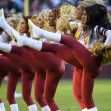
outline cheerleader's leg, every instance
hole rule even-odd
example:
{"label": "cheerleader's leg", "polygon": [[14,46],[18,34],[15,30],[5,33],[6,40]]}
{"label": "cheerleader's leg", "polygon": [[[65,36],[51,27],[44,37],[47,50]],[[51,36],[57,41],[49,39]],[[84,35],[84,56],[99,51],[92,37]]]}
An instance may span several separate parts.
{"label": "cheerleader's leg", "polygon": [[43,97],[44,91],[44,87],[45,81],[46,71],[41,72],[43,73],[39,72],[37,72],[35,76],[34,82],[34,86],[35,98],[39,105],[42,107],[46,106],[47,104],[44,100],[44,95]]}
{"label": "cheerleader's leg", "polygon": [[51,43],[47,43],[43,42],[42,48],[41,51],[46,52],[50,52],[54,54],[58,57],[67,62],[79,68],[80,69],[82,69],[83,68],[74,56],[73,50],[66,46],[61,44]]}
{"label": "cheerleader's leg", "polygon": [[93,56],[92,55],[88,49],[86,48],[80,43],[75,39],[68,35],[62,35],[61,38],[60,44],[61,43],[65,45],[73,50],[73,53],[78,62],[85,68],[91,71],[96,73],[100,66],[100,63],[96,61],[95,57]]}
{"label": "cheerleader's leg", "polygon": [[22,92],[23,98],[26,103],[28,106],[34,104],[33,99],[32,101],[31,94],[32,84],[34,77],[34,75],[30,75],[25,73],[26,72],[23,72],[22,79]]}
{"label": "cheerleader's leg", "polygon": [[88,109],[95,107],[95,106],[92,95],[93,91],[94,83],[95,79],[93,78],[92,77],[90,73],[91,73],[91,72],[85,69],[83,69],[83,74],[81,83],[82,87],[81,85],[81,90],[82,98],[83,102]]}
{"label": "cheerleader's leg", "polygon": [[81,88],[81,86],[82,82],[81,84],[82,79],[82,75],[83,71],[75,67],[74,69],[73,80],[73,93],[75,98],[78,102],[80,107],[82,108],[80,109],[84,109],[85,107],[82,101]]}
{"label": "cheerleader's leg", "polygon": [[15,92],[18,80],[19,80],[22,74],[22,72],[21,71],[17,71],[19,72],[15,72],[13,75],[13,73],[9,73],[8,79],[7,92],[7,99],[10,105],[11,104],[16,104],[16,101],[14,97]]}
{"label": "cheerleader's leg", "polygon": [[51,111],[55,111],[59,110],[59,108],[55,101],[54,100],[54,96],[58,85],[59,81],[62,76],[62,74],[56,72],[56,73],[48,71],[47,72],[45,83],[45,88],[44,95],[45,99],[49,106],[51,110]]}

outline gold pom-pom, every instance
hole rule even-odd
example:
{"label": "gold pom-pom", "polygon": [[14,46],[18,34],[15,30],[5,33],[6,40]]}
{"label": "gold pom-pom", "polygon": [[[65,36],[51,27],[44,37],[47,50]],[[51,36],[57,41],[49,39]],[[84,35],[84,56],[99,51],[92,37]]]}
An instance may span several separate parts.
{"label": "gold pom-pom", "polygon": [[107,46],[104,46],[102,51],[103,53],[103,59],[102,63],[105,64],[110,64],[111,62],[111,45]]}
{"label": "gold pom-pom", "polygon": [[103,44],[99,42],[95,42],[92,47],[91,49],[90,49],[94,56],[95,55],[97,55],[95,54],[103,49]]}
{"label": "gold pom-pom", "polygon": [[102,58],[101,59],[102,64],[110,64],[111,62],[111,45],[105,46],[103,46],[103,44],[99,42],[96,42],[90,50],[92,54],[96,57],[98,56],[99,58],[100,56],[97,55],[101,55]]}

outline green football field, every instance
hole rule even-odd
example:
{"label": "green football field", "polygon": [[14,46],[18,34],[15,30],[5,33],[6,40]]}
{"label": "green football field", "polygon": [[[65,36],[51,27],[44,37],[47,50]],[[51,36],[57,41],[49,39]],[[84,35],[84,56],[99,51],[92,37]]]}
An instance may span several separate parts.
{"label": "green football field", "polygon": [[[59,106],[61,110],[62,111],[80,111],[80,109],[78,105],[73,96],[72,89],[72,81],[65,81],[61,80],[61,82],[59,84],[55,97],[55,99]],[[96,80],[93,94],[95,102],[99,110],[100,111],[111,111],[111,80]],[[1,88],[0,91],[0,95],[3,100],[4,100],[6,108],[6,111],[10,111],[10,109],[8,103],[6,99],[6,83],[3,83]],[[17,102],[19,105],[19,107],[20,111],[28,111],[27,107],[22,98],[18,98],[17,101]],[[19,83],[17,87],[17,92],[21,92],[21,84]],[[34,95],[32,90],[32,96],[34,100]],[[38,105],[39,111],[41,111],[39,106]]]}

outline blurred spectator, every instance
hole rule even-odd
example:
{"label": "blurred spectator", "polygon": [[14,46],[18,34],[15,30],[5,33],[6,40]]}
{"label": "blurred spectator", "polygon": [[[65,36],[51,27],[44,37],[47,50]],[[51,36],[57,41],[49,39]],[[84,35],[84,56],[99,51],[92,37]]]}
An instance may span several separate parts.
{"label": "blurred spectator", "polygon": [[64,2],[69,3],[75,6],[77,6],[79,1],[81,0],[64,0]]}
{"label": "blurred spectator", "polygon": [[[68,3],[72,4],[73,5],[77,5],[77,4],[79,0],[29,0],[30,4],[29,2],[30,6],[30,12],[34,12],[33,13],[41,10],[45,8],[45,9],[48,8],[52,9],[55,8],[60,7],[62,4],[67,2]],[[6,11],[11,11],[12,13],[17,12],[23,12],[24,0],[0,0],[0,8],[2,8]]]}
{"label": "blurred spectator", "polygon": [[30,5],[30,9],[33,13],[33,11],[36,11],[39,6],[39,4],[40,0],[32,0],[31,2],[30,0],[31,7]]}
{"label": "blurred spectator", "polygon": [[0,0],[0,8],[4,8],[7,4],[7,0]]}
{"label": "blurred spectator", "polygon": [[47,0],[30,0],[30,4],[31,4],[30,8],[31,12],[38,11],[44,8],[47,8],[46,1]]}
{"label": "blurred spectator", "polygon": [[111,7],[111,0],[108,0],[108,5],[110,5]]}
{"label": "blurred spectator", "polygon": [[73,5],[77,6],[77,5],[79,1],[80,0],[48,0],[47,2],[49,7],[52,8],[60,7],[61,5],[65,3],[69,3]]}
{"label": "blurred spectator", "polygon": [[31,6],[31,9],[30,7],[31,11],[34,11],[32,12],[40,10],[46,8],[47,8],[51,9],[59,7],[64,3],[69,3],[73,5],[77,5],[79,1],[80,0],[31,0],[30,2]]}
{"label": "blurred spectator", "polygon": [[21,12],[23,9],[23,1],[21,0],[0,0],[0,8],[3,8],[5,10],[15,12]]}
{"label": "blurred spectator", "polygon": [[50,9],[59,7],[62,3],[64,1],[62,0],[47,0],[47,5]]}
{"label": "blurred spectator", "polygon": [[111,0],[107,0],[107,8],[109,13],[111,13]]}
{"label": "blurred spectator", "polygon": [[18,7],[20,10],[23,10],[23,4],[24,4],[23,0],[12,0]]}

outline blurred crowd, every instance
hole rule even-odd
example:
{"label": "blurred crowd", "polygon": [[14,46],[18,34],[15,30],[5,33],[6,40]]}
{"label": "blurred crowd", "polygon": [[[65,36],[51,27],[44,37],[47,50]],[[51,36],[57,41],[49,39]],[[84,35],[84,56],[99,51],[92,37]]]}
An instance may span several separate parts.
{"label": "blurred crowd", "polygon": [[24,0],[0,0],[0,8],[2,8],[6,11],[18,12],[22,12],[23,10],[23,4]]}
{"label": "blurred crowd", "polygon": [[[42,9],[47,8],[51,9],[56,7],[56,8],[60,6],[64,3],[69,3],[76,6],[80,0],[29,0],[30,4],[29,2],[30,6],[30,12],[38,11]],[[0,8],[4,8],[6,11],[17,12],[23,12],[24,6],[24,0],[0,0]],[[111,12],[111,0],[104,0],[107,6],[109,11]]]}
{"label": "blurred crowd", "polygon": [[67,2],[68,3],[72,4],[73,5],[77,5],[79,1],[80,0],[32,0],[31,7],[31,9],[32,11],[37,9],[40,10],[44,8],[50,8],[50,9],[58,7],[62,5],[62,4]]}
{"label": "blurred crowd", "polygon": [[[29,2],[30,6],[30,11],[34,11],[43,9],[44,8],[48,8],[52,9],[53,8],[58,7],[62,4],[66,2],[71,3],[69,4],[78,5],[76,4],[80,1],[78,0],[29,0],[30,4]],[[24,0],[0,0],[0,8],[5,8],[3,9],[17,12],[22,12],[23,10],[23,6],[24,8],[23,4]]]}

